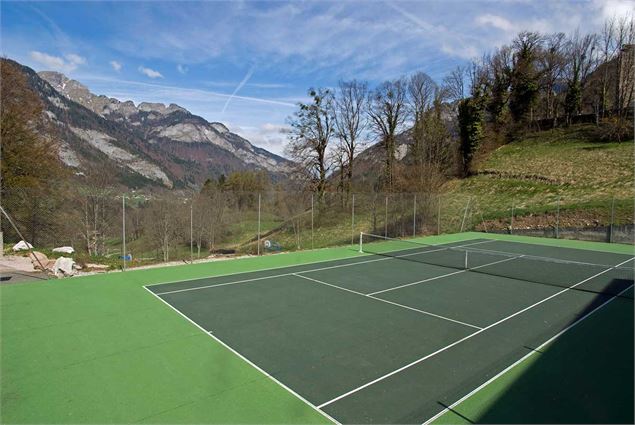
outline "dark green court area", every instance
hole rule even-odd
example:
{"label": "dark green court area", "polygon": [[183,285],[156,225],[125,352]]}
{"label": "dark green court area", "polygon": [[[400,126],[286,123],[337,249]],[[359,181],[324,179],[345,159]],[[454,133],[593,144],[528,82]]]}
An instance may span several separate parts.
{"label": "dark green court area", "polygon": [[[369,237],[362,246],[363,254],[348,259],[146,286],[154,295],[256,367],[333,420],[342,423],[423,423],[450,409],[459,400],[554,337],[594,315],[599,314],[608,306],[633,310],[633,257],[628,255],[478,238],[444,245],[422,245],[404,241]],[[633,375],[618,383],[628,395],[633,393]],[[633,351],[633,339],[610,349],[618,352]],[[624,411],[632,418],[633,402]],[[588,344],[593,344],[594,334],[588,333]]]}

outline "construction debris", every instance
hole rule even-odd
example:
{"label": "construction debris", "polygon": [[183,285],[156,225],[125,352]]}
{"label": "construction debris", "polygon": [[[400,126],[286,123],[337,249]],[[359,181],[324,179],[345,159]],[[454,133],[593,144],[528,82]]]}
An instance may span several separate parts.
{"label": "construction debris", "polygon": [[56,253],[73,254],[75,251],[73,247],[68,246],[64,246],[62,247],[58,247],[53,249],[52,252]]}
{"label": "construction debris", "polygon": [[60,257],[54,262],[53,273],[59,278],[75,275],[76,271],[74,266],[76,262],[71,258],[64,257]]}
{"label": "construction debris", "polygon": [[21,241],[14,245],[12,249],[13,249],[14,252],[28,250],[34,247],[29,243],[22,240],[21,240]]}

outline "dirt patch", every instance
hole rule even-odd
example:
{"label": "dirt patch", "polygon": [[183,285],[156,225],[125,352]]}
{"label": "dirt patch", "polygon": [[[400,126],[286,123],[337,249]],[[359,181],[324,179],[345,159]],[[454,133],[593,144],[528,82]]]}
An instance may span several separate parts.
{"label": "dirt patch", "polygon": [[[534,229],[555,228],[557,224],[560,227],[578,227],[583,228],[603,226],[609,224],[598,219],[597,213],[591,210],[583,210],[571,212],[561,212],[559,219],[556,213],[538,214],[531,214],[514,217],[513,224],[513,229]],[[501,219],[491,220],[487,220],[474,227],[479,231],[504,230],[509,230],[511,226],[511,217]]]}
{"label": "dirt patch", "polygon": [[478,171],[473,174],[476,175],[483,175],[494,178],[513,179],[521,180],[538,181],[551,184],[558,185],[563,184],[563,182],[559,180],[536,174],[526,173],[517,173],[505,171],[501,171],[488,169]]}

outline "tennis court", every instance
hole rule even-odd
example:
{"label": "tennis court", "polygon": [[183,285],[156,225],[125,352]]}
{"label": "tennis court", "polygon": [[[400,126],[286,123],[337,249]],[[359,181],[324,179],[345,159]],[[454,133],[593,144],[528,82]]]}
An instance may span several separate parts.
{"label": "tennis court", "polygon": [[215,277],[149,285],[145,288],[194,324],[333,421],[344,423],[423,423],[433,419],[458,400],[562,332],[617,299],[624,300],[632,310],[634,257],[628,255],[486,239],[430,245],[366,235],[360,240],[360,254],[352,258]]}

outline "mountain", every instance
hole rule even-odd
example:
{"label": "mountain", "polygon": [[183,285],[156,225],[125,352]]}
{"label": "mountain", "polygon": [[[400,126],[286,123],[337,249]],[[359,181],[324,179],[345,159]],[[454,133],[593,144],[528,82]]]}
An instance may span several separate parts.
{"label": "mountain", "polygon": [[55,130],[47,134],[58,142],[60,158],[66,165],[75,169],[75,174],[81,176],[95,170],[114,182],[135,188],[143,186],[184,187],[201,185],[207,178],[238,171],[251,170],[266,170],[274,180],[284,178],[290,169],[292,162],[253,145],[247,140],[232,132],[223,123],[209,122],[177,105],[143,102],[137,105],[132,102],[96,95],[78,81],[73,80],[58,72],[45,72],[35,73],[32,69],[20,65],[31,87],[42,100],[47,118]]}

